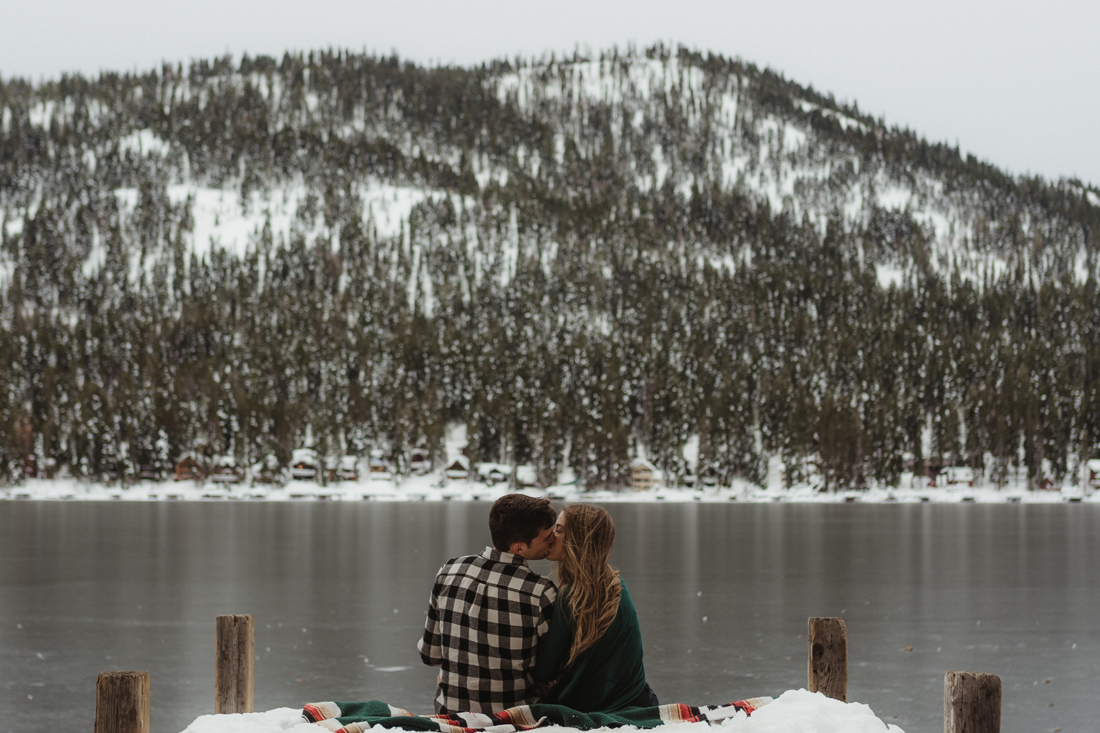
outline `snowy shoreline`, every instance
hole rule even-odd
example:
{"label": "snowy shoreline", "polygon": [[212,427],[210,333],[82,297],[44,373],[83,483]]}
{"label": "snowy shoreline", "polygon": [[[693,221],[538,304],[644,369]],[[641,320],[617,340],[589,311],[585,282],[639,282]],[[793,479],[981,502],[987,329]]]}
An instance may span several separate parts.
{"label": "snowy shoreline", "polygon": [[[144,481],[124,486],[72,479],[29,479],[20,484],[0,487],[0,501],[207,501],[377,501],[386,502],[491,501],[512,490],[505,484],[492,485],[474,481],[444,481],[438,473],[395,480],[358,480],[321,485],[313,481],[291,481],[284,485],[228,485],[211,482],[179,481]],[[571,485],[519,489],[524,493],[548,497],[555,502],[644,503],[869,503],[873,504],[904,503],[1048,504],[1067,503],[1100,503],[1100,492],[1084,492],[1077,487],[1037,491],[1018,486],[1002,488],[957,486],[915,489],[884,487],[823,493],[810,486],[762,488],[748,483],[731,487],[631,489],[586,491]]]}

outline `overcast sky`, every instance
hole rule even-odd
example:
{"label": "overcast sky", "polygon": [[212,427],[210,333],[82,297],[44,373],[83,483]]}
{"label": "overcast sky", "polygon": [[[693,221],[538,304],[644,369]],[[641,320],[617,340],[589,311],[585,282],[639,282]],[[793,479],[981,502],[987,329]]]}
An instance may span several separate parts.
{"label": "overcast sky", "polygon": [[663,0],[559,0],[553,3],[512,0],[192,0],[166,3],[141,0],[0,0],[0,76],[45,80],[66,71],[146,70],[165,60],[180,61],[232,53],[281,55],[282,51],[338,48],[390,53],[418,62],[469,64],[500,57],[535,56],[545,52],[647,45],[660,40],[751,61],[846,101],[856,101],[864,111],[938,141],[954,144],[1015,174],[1039,174],[1049,178],[1076,177],[1100,186],[1100,3],[1095,0],[907,0]]}

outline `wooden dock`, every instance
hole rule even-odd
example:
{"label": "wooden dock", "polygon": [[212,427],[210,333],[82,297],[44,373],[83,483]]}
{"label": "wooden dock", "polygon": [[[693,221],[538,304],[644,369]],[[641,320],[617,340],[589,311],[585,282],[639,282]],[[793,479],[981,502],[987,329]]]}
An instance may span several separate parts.
{"label": "wooden dock", "polygon": [[[250,615],[221,615],[216,617],[214,713],[218,714],[253,713],[254,679],[254,617]],[[948,670],[944,682],[944,733],[1000,733],[1002,686],[998,675]],[[97,680],[95,733],[149,733],[150,678],[148,672],[115,671],[99,673]],[[808,622],[807,647],[807,689],[847,703],[848,663],[846,626],[840,617],[809,617]]]}

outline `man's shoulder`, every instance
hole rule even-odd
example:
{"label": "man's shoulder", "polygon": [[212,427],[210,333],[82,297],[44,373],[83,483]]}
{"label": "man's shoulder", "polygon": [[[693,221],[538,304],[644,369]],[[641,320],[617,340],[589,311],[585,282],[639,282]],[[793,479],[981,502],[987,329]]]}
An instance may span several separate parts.
{"label": "man's shoulder", "polygon": [[476,578],[484,583],[535,596],[549,596],[552,601],[557,588],[550,579],[535,572],[524,562],[513,562],[511,553],[503,553],[487,548],[485,552],[477,555],[460,556],[447,561],[441,568],[438,575],[438,580],[465,578]]}
{"label": "man's shoulder", "polygon": [[440,569],[440,574],[447,572],[455,572],[467,567],[476,566],[481,558],[479,555],[467,555],[448,559]]}
{"label": "man's shoulder", "polygon": [[487,548],[482,553],[478,554],[465,555],[453,558],[444,563],[439,572],[440,575],[457,575],[476,574],[486,568],[501,564],[490,553],[492,548]]}

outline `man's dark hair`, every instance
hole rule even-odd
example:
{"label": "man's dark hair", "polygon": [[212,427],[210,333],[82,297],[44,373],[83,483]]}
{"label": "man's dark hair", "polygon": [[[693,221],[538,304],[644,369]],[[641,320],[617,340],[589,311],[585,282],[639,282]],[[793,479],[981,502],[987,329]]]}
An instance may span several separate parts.
{"label": "man's dark hair", "polygon": [[547,498],[538,498],[516,493],[509,493],[496,500],[490,509],[489,520],[490,531],[494,547],[498,550],[508,552],[515,542],[529,544],[541,532],[555,524],[558,515]]}

